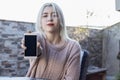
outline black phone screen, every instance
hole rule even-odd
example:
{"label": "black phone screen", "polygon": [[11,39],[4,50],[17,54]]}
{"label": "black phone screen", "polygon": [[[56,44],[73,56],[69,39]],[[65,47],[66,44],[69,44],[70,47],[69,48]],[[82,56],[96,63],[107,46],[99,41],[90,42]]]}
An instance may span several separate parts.
{"label": "black phone screen", "polygon": [[25,45],[27,48],[25,51],[25,56],[29,56],[27,57],[32,56],[38,56],[36,55],[37,53],[37,49],[36,51],[37,45],[37,40],[36,42],[37,38],[36,35],[25,35]]}

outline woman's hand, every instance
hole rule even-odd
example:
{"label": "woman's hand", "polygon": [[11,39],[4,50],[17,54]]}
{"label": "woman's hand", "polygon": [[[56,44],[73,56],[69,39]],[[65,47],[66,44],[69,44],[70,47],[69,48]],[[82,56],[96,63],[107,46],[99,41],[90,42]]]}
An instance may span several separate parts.
{"label": "woman's hand", "polygon": [[21,49],[22,47],[25,51],[27,48],[24,44],[24,40],[22,38],[21,43]]}
{"label": "woman's hand", "polygon": [[[22,42],[21,47],[22,48],[25,50],[28,48],[24,45],[24,40],[21,40],[21,44]],[[37,42],[37,48],[40,47],[41,47],[40,44],[40,42]]]}
{"label": "woman's hand", "polygon": [[[24,39],[22,39],[21,42],[21,49],[22,47],[25,51],[27,48],[24,44]],[[28,30],[27,34],[31,34],[33,32],[29,31]]]}
{"label": "woman's hand", "polygon": [[[21,43],[21,48],[25,50],[24,51],[28,48],[25,46],[24,38],[23,40],[22,38]],[[37,48],[41,48],[40,42],[37,41]],[[27,34],[32,34],[32,32],[30,31],[28,31]]]}

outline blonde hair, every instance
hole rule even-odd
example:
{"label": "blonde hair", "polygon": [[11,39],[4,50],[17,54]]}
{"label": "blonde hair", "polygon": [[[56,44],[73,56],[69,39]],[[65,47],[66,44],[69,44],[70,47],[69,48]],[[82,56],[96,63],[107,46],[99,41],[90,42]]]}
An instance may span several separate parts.
{"label": "blonde hair", "polygon": [[51,6],[58,15],[59,22],[60,28],[60,34],[61,38],[65,38],[64,39],[68,38],[67,31],[66,33],[66,28],[64,18],[62,11],[58,5],[54,3],[45,3],[41,8],[38,14],[36,25],[36,29],[40,34],[45,35],[42,29],[41,21],[41,17],[44,9],[46,8],[44,7],[48,7]]}

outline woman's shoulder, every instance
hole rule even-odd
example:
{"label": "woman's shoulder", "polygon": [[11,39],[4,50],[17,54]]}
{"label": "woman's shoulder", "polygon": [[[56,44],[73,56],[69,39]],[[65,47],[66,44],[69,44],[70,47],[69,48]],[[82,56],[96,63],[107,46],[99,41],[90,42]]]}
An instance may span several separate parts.
{"label": "woman's shoulder", "polygon": [[67,41],[69,49],[74,50],[81,50],[81,46],[79,42],[76,40],[68,38]]}
{"label": "woman's shoulder", "polygon": [[76,46],[80,46],[80,44],[77,40],[69,38],[67,38],[68,44],[70,44]]}
{"label": "woman's shoulder", "polygon": [[70,52],[71,57],[74,56],[79,56],[80,55],[81,47],[81,46],[77,40],[72,39],[68,39],[68,46],[71,53]]}

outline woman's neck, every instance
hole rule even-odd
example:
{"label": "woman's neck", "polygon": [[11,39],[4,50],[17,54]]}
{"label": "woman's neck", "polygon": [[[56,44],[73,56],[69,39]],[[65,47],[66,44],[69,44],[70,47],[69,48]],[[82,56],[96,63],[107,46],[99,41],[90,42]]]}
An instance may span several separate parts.
{"label": "woman's neck", "polygon": [[46,34],[47,41],[48,41],[52,44],[56,45],[60,43],[61,41],[61,39],[60,34],[55,33],[57,34],[53,33],[55,34],[50,33],[52,34],[48,33],[50,34]]}

